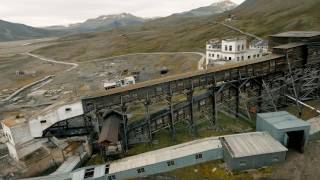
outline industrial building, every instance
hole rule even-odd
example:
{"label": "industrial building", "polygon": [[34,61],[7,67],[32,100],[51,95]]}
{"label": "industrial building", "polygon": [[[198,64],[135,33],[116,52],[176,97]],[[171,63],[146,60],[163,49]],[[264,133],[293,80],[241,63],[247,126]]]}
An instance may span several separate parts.
{"label": "industrial building", "polygon": [[41,145],[47,141],[47,139],[46,138],[40,139],[34,139],[31,135],[29,125],[27,120],[23,118],[19,118],[17,119],[8,119],[1,121],[1,124],[5,135],[8,140],[6,144],[8,148],[10,156],[16,160],[17,161],[34,152],[43,146]]}
{"label": "industrial building", "polygon": [[273,138],[268,133],[264,132],[257,132],[255,133],[241,134],[226,136],[220,138],[224,149],[224,161],[226,162],[227,166],[230,170],[243,170],[260,168],[262,167],[271,165],[278,162],[284,161],[286,156],[287,148],[286,148]]}
{"label": "industrial building", "polygon": [[251,132],[253,133],[248,133],[206,138],[193,141],[165,148],[121,159],[105,164],[95,166],[91,166],[75,170],[69,174],[67,173],[56,174],[46,177],[34,178],[34,180],[48,179],[52,178],[56,175],[60,175],[61,179],[75,180],[92,179],[106,179],[110,180],[121,179],[128,179],[142,177],[166,172],[189,166],[215,160],[224,160],[228,169],[235,171],[253,169],[271,165],[285,160],[287,149],[282,144],[277,141],[267,132]]}
{"label": "industrial building", "polygon": [[[29,124],[31,136],[35,138],[45,138],[49,136],[64,137],[84,135],[95,138],[90,139],[90,146],[101,137],[100,142],[109,141],[100,129],[106,121],[105,117],[101,116],[101,112],[118,110],[122,114],[118,121],[123,122],[124,131],[123,142],[135,140],[139,143],[152,141],[152,134],[161,129],[168,128],[172,133],[172,137],[175,137],[175,125],[180,122],[187,121],[190,125],[190,132],[196,134],[194,111],[200,111],[202,107],[212,110],[211,117],[207,119],[215,126],[219,107],[223,102],[230,101],[230,106],[234,101],[235,116],[243,115],[242,110],[249,110],[241,106],[241,92],[253,97],[248,100],[258,110],[254,112],[268,112],[270,107],[263,107],[266,94],[272,91],[271,98],[275,109],[280,98],[288,94],[297,99],[309,98],[308,99],[318,98],[319,92],[319,83],[310,85],[310,79],[319,82],[319,69],[320,33],[314,32],[286,33],[282,36],[274,35],[272,41],[273,55],[265,56],[252,61],[241,62],[197,72],[190,72],[131,85],[127,87],[121,87],[109,90],[103,94],[86,97],[73,105],[56,104],[30,119]],[[261,125],[256,124],[259,131],[265,131],[282,144],[301,150],[307,142],[308,138],[306,134],[307,128],[301,121],[284,119],[287,123],[266,120],[261,113],[261,120],[257,120]],[[109,172],[104,176],[113,179],[117,178],[116,171],[112,171],[113,162],[108,165],[103,165],[76,170],[69,175],[80,179],[86,176],[94,178],[99,176],[104,172]],[[130,114],[130,104],[143,101],[146,114],[144,118],[134,123],[128,124],[126,114]],[[168,104],[165,111],[158,112],[151,114],[149,109],[160,100],[166,100]],[[217,49],[233,54],[238,49],[242,50],[242,44],[238,44],[221,47],[217,42]],[[122,170],[131,175],[141,174],[143,176],[152,171],[146,168],[132,167],[136,169]],[[175,95],[184,95],[187,100],[182,103],[174,104],[171,98]],[[259,161],[258,165],[246,164],[246,168],[265,166],[270,162]],[[232,166],[232,162],[237,162],[237,155],[232,159],[232,155],[228,169],[243,169]],[[207,91],[196,97],[195,88]],[[291,145],[291,139],[299,140],[300,146]],[[252,147],[251,140],[243,140],[247,147]],[[256,150],[251,156],[259,158],[259,154]],[[127,163],[135,163],[129,156]],[[280,147],[275,153],[283,155],[283,151],[279,151]],[[262,84],[266,84],[273,89],[265,88]],[[250,85],[252,92],[245,92]],[[297,93],[293,93],[288,89],[296,89]],[[291,120],[297,127],[291,127]],[[273,97],[277,92],[280,97]],[[277,90],[271,87],[282,87]],[[169,170],[175,170],[173,165]],[[299,82],[297,89],[295,82]],[[269,138],[267,135],[260,138]],[[227,146],[221,150],[226,151]],[[196,155],[190,153],[190,157]],[[142,165],[148,167],[147,163]],[[279,157],[279,161],[284,160]],[[251,138],[244,136],[242,138]]]}
{"label": "industrial building", "polygon": [[257,115],[256,127],[257,131],[265,131],[269,132],[272,136],[274,138],[281,143],[287,147],[295,149],[302,152],[308,141],[309,137],[310,125],[309,123],[298,118],[284,111],[280,111],[282,112],[261,113]]}
{"label": "industrial building", "polygon": [[[170,171],[176,169],[201,163],[218,159],[222,159],[223,155],[223,150],[220,141],[217,137],[213,137],[194,141],[170,147],[133,156],[115,161],[109,164],[95,167],[89,167],[78,170],[73,173],[72,178],[79,180],[88,178],[88,176],[96,178],[101,177],[105,177],[109,179],[126,179],[139,177],[143,177],[154,174]],[[90,174],[88,173],[91,169],[94,173]]]}

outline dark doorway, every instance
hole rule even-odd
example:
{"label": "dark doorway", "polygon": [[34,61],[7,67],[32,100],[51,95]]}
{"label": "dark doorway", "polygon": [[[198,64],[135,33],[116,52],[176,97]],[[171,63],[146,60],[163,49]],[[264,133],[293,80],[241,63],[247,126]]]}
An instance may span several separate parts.
{"label": "dark doorway", "polygon": [[301,131],[297,131],[287,132],[288,139],[287,143],[287,147],[290,149],[294,149],[302,153],[303,153],[304,147],[304,143],[305,141],[304,136],[304,132],[302,129]]}

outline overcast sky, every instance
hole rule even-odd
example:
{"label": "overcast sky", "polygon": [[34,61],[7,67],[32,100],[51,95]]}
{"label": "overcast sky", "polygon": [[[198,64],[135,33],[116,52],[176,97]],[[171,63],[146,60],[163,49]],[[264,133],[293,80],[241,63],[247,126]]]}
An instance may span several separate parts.
{"label": "overcast sky", "polygon": [[[39,27],[44,26],[66,24],[81,22],[89,18],[94,18],[102,15],[115,14],[125,12],[131,13],[137,16],[144,17],[152,17],[167,16],[177,12],[181,12],[204,6],[210,5],[218,0],[1,0],[0,5],[0,19]],[[242,3],[245,0],[231,0],[238,4]]]}

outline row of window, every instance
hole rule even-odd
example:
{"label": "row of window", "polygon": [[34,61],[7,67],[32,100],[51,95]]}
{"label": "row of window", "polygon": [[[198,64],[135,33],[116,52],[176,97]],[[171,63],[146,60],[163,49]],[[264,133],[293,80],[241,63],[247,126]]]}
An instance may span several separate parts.
{"label": "row of window", "polygon": [[[173,160],[171,161],[167,161],[167,166],[170,166],[168,167],[173,166],[175,165],[175,161]],[[203,155],[201,154],[196,154],[195,157],[196,160],[204,158],[203,157]],[[144,173],[145,171],[145,169],[144,168],[140,168],[138,169],[137,170],[137,171],[140,175],[140,173]]]}
{"label": "row of window", "polygon": [[213,46],[209,45],[208,48],[211,49],[221,49],[221,46],[219,45],[211,45]]}
{"label": "row of window", "polygon": [[[229,57],[225,56],[224,59],[227,60],[232,60],[232,57]],[[253,55],[253,58],[259,58],[260,56],[260,54],[256,54],[258,55]],[[216,54],[210,54],[209,52],[209,57],[213,57],[214,59],[215,55]],[[221,58],[220,57],[219,53],[218,55],[217,53],[217,59]],[[241,58],[242,62],[244,60],[244,56],[242,56]],[[240,61],[240,57],[237,57],[237,61]],[[248,56],[247,59],[251,59],[251,56]]]}
{"label": "row of window", "polygon": [[[233,51],[233,47],[231,44],[230,46],[226,45],[225,46],[225,51]],[[245,49],[245,47],[243,43],[242,45],[238,45],[237,47],[237,51],[240,51]],[[220,46],[212,46],[214,45],[210,46],[209,44],[208,48],[211,49],[219,49],[222,47]]]}
{"label": "row of window", "polygon": [[[94,172],[95,168],[93,167],[94,168],[89,168],[85,170],[84,177],[84,179],[90,178],[94,177]],[[175,161],[173,160],[166,162],[168,167],[173,166],[175,165]],[[105,175],[108,175],[109,174],[109,170],[110,166],[108,163],[105,167]],[[146,172],[144,167],[137,169],[137,173],[142,174],[140,173],[144,173]],[[203,155],[201,154],[196,154],[195,157],[196,160],[204,158],[203,157]],[[108,180],[115,180],[116,178],[116,176],[114,175],[112,175],[108,177]]]}
{"label": "row of window", "polygon": [[[245,48],[243,44],[242,45],[238,45],[237,47],[237,51],[245,50],[243,49]],[[233,46],[229,46],[229,49],[227,45],[225,45],[225,51],[229,51],[227,50],[232,51],[233,51]]]}

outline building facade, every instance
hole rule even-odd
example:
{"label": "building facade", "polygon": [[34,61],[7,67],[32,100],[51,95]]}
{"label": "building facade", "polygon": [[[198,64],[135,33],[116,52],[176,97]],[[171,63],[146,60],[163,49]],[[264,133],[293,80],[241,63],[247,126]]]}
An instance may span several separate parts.
{"label": "building facade", "polygon": [[273,138],[274,138],[285,146],[299,151],[303,152],[307,144],[309,137],[310,125],[309,123],[298,118],[285,111],[279,111],[281,112],[261,113],[257,114],[257,118],[256,125],[257,131],[266,131],[270,133]]}
{"label": "building facade", "polygon": [[236,37],[238,38],[234,38],[224,39],[221,41],[217,39],[211,40],[207,42],[206,49],[206,55],[207,65],[212,64],[216,62],[223,61],[236,61],[234,62],[256,59],[262,57],[263,53],[262,49],[252,48],[254,49],[248,48],[247,39],[244,37]]}
{"label": "building facade", "polygon": [[262,51],[264,53],[268,53],[269,51],[268,41],[262,40],[253,40],[250,44],[250,49],[258,49]]}
{"label": "building facade", "polygon": [[273,138],[269,133],[265,132],[256,132],[254,133],[249,133],[232,135],[221,137],[221,142],[224,148],[224,161],[226,162],[227,168],[233,171],[240,171],[244,170],[260,168],[265,166],[269,166],[276,163],[284,161],[286,156],[287,149],[280,143]]}
{"label": "building facade", "polygon": [[17,161],[32,153],[38,149],[41,148],[43,143],[47,141],[47,139],[46,138],[42,139],[34,139],[31,135],[29,125],[27,120],[22,118],[18,119],[7,119],[2,121],[1,124],[5,135],[8,141],[7,141],[6,145],[7,145],[10,156]]}

